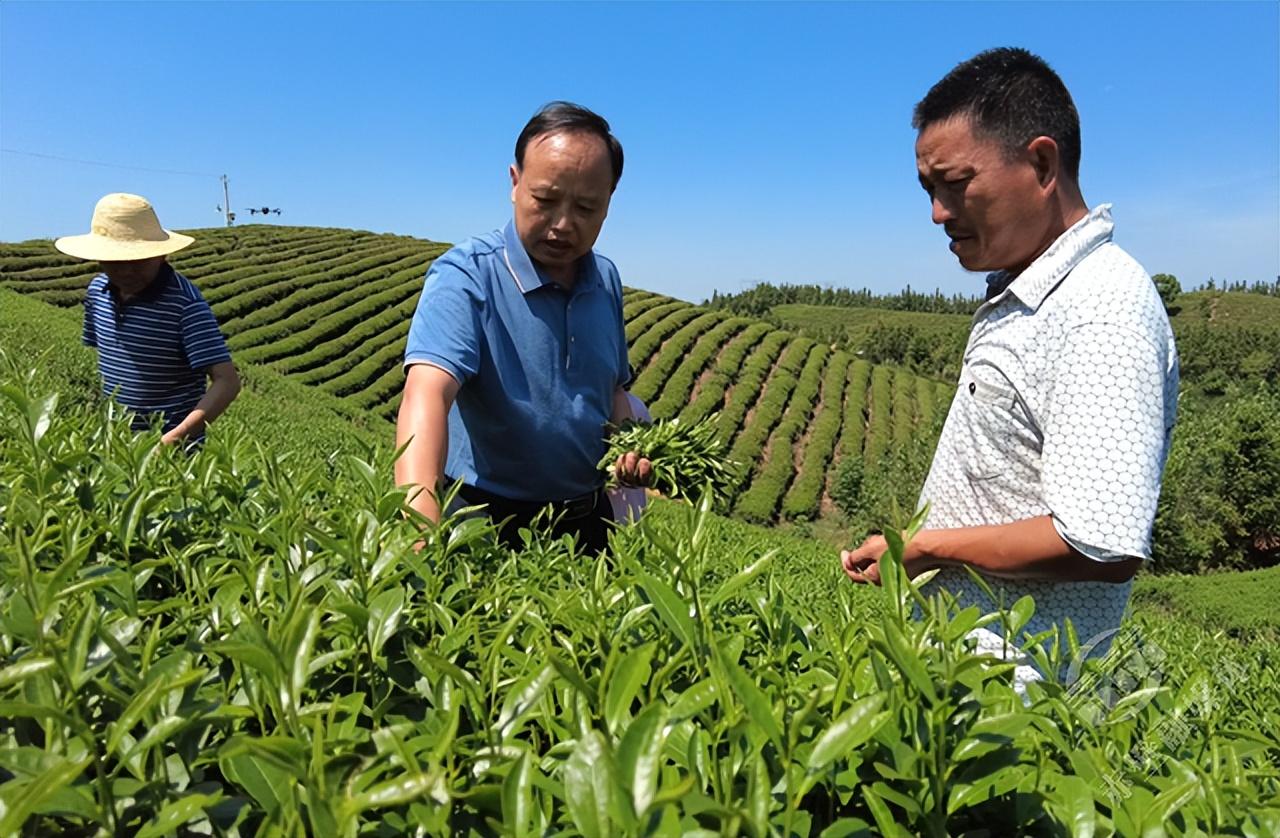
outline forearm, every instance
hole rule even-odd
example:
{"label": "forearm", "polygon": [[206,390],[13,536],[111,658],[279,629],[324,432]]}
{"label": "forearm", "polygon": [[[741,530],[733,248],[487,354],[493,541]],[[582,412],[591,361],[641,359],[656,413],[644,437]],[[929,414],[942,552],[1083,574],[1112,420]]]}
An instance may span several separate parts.
{"label": "forearm", "polygon": [[985,575],[1013,579],[1037,579],[1063,581],[1092,581],[1123,582],[1132,577],[1142,562],[1138,558],[1106,562],[1089,558],[1073,549],[1060,535],[1048,515],[1007,524],[921,531],[906,548],[905,563],[913,576],[933,568],[967,566]]}
{"label": "forearm", "polygon": [[397,448],[406,446],[395,464],[396,485],[417,487],[410,496],[409,505],[432,521],[438,522],[440,518],[439,492],[448,451],[447,410],[424,400],[411,400],[406,398],[402,402],[397,422],[396,441]]}
{"label": "forearm", "polygon": [[223,373],[213,378],[207,391],[192,410],[170,431],[166,434],[166,438],[179,439],[199,434],[209,424],[223,414],[239,393],[241,388],[240,381],[232,366],[229,374]]}

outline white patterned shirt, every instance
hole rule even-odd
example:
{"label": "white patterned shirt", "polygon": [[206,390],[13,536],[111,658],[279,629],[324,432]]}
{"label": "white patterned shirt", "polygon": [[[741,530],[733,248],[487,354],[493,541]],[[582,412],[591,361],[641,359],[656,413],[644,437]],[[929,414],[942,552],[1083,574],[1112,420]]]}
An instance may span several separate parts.
{"label": "white patterned shirt", "polygon": [[[1048,515],[1065,541],[1092,560],[1113,561],[1131,557],[1150,558],[1150,536],[1176,412],[1179,368],[1172,330],[1159,295],[1145,269],[1113,242],[1110,205],[1103,204],[1069,229],[1015,279],[1000,271],[989,276],[987,301],[976,312],[959,382],[920,500],[931,504],[927,529],[1003,524]],[[1025,631],[1035,634],[1070,620],[1081,643],[1120,626],[1133,583],[984,579],[1006,608],[1028,593],[1035,599],[1035,614]],[[996,606],[962,568],[943,568],[925,587],[941,586],[968,604],[991,610]],[[979,646],[996,653],[999,640],[980,630]]]}

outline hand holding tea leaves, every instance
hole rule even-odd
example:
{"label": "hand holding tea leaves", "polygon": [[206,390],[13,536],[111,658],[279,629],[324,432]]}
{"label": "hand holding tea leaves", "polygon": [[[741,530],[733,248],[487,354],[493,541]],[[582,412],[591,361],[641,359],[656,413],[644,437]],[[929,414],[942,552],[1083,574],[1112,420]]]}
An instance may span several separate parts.
{"label": "hand holding tea leaves", "polygon": [[714,415],[699,423],[683,423],[678,419],[654,421],[651,425],[626,421],[609,436],[609,450],[599,464],[617,482],[651,486],[664,495],[673,498],[690,498],[705,490],[718,499],[722,498],[733,477],[734,465],[725,458],[725,444],[715,436]]}
{"label": "hand holding tea leaves", "polygon": [[612,467],[612,474],[620,484],[628,486],[650,486],[653,476],[652,464],[649,459],[632,450],[620,455]]}

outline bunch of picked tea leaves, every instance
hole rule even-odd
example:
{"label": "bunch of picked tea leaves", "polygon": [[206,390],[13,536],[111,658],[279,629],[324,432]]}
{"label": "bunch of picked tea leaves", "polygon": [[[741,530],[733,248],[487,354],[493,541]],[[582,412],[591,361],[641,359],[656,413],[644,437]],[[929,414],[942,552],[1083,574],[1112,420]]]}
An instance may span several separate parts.
{"label": "bunch of picked tea leaves", "polygon": [[667,497],[693,499],[707,492],[717,504],[724,500],[736,477],[737,464],[727,459],[727,445],[716,436],[715,418],[713,414],[699,423],[682,422],[678,419],[660,420],[648,424],[626,421],[608,437],[608,451],[598,464],[614,478],[616,460],[625,453],[634,451],[651,462],[653,476],[649,486]]}

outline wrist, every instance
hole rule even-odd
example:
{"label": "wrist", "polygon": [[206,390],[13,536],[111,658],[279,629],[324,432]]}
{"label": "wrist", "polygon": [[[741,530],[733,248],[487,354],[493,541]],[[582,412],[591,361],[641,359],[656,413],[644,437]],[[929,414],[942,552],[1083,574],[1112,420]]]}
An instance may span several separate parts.
{"label": "wrist", "polygon": [[944,531],[936,530],[921,530],[904,546],[904,565],[909,565],[915,572],[923,572],[940,567],[945,563],[940,554],[939,534]]}

